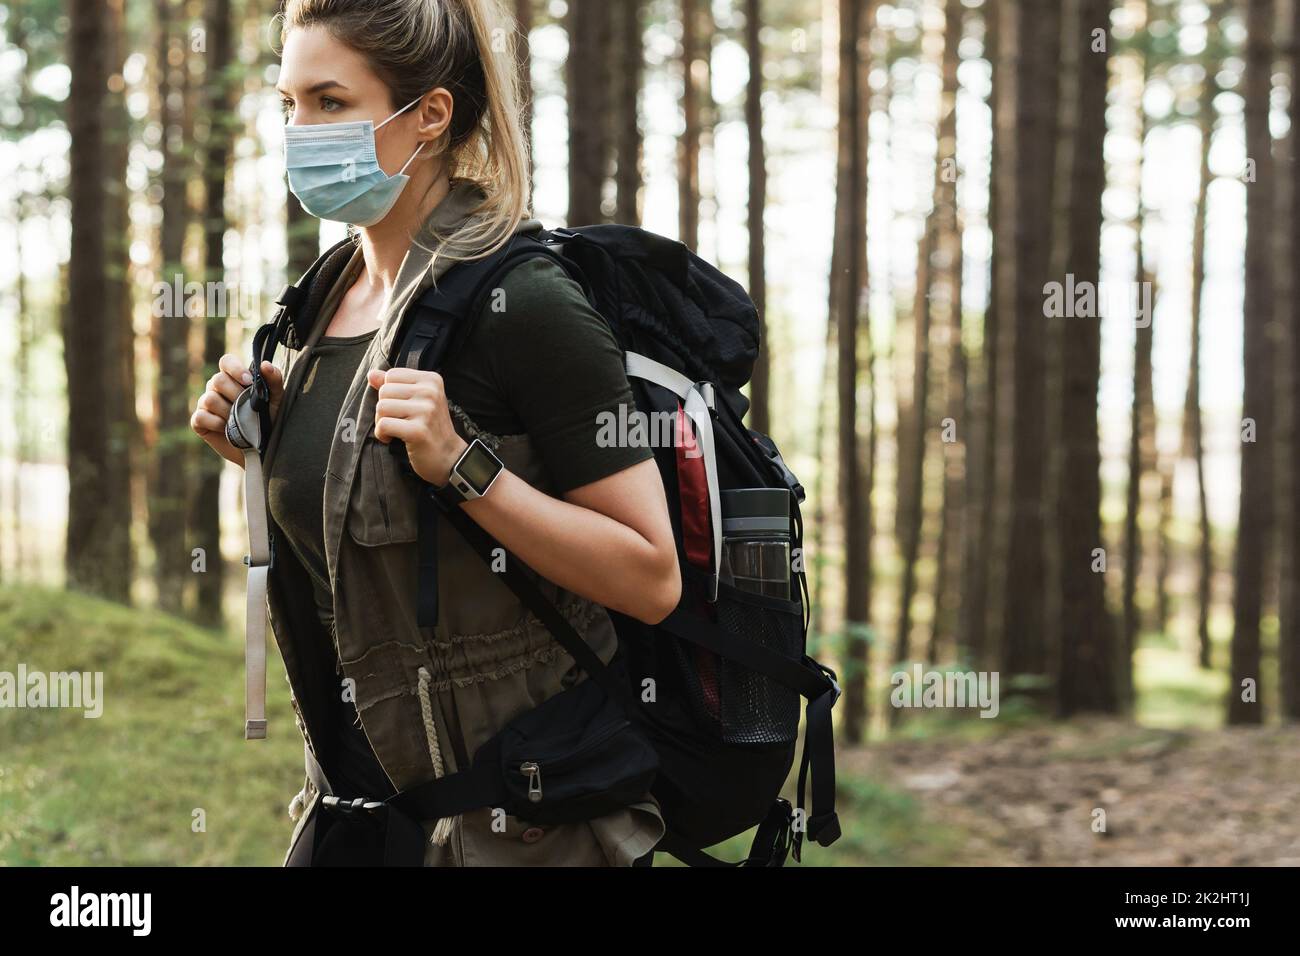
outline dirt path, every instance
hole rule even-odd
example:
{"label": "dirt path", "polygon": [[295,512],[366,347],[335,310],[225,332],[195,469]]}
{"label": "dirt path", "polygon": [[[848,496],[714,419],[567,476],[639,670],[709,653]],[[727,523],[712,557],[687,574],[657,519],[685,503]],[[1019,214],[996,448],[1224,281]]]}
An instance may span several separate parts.
{"label": "dirt path", "polygon": [[[1121,723],[1089,721],[1012,731],[993,739],[970,742],[947,738],[893,741],[842,754],[842,762],[887,786],[913,795],[922,803],[926,820],[952,825],[969,834],[952,863],[1059,865],[1300,865],[1300,732],[1279,728],[1178,731],[1144,729]],[[1104,811],[1104,832],[1093,832],[1098,810]]]}

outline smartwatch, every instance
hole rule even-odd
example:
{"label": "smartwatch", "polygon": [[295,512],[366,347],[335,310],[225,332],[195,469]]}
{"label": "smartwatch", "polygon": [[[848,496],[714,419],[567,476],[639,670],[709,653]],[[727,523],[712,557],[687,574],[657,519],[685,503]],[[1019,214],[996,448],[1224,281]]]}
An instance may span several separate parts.
{"label": "smartwatch", "polygon": [[486,494],[503,469],[503,463],[477,436],[471,442],[452,467],[446,484],[435,487],[434,494],[445,502],[458,505],[466,501],[482,497]]}

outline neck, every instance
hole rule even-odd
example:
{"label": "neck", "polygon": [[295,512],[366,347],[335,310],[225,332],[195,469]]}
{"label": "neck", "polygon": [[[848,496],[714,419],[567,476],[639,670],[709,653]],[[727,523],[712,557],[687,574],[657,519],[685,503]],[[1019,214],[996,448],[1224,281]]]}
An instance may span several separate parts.
{"label": "neck", "polygon": [[416,182],[407,183],[409,196],[422,196],[422,200],[407,202],[400,201],[382,221],[359,231],[365,270],[357,281],[369,286],[373,292],[389,296],[394,288],[399,270],[414,237],[433,210],[445,199],[450,190],[449,178],[444,175],[437,178],[426,191],[411,191]]}

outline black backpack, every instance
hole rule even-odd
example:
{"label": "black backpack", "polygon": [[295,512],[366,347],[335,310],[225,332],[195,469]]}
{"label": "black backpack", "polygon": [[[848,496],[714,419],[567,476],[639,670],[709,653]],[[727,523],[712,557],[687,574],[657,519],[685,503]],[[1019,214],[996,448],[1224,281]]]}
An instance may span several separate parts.
{"label": "black backpack", "polygon": [[[698,452],[684,457],[680,445],[653,447],[668,498],[683,580],[682,601],[668,617],[654,626],[609,610],[619,638],[619,680],[630,684],[622,704],[659,756],[653,789],[668,828],[657,848],[693,865],[726,865],[701,850],[757,825],[758,832],[744,865],[781,866],[790,847],[798,861],[804,836],[825,847],[837,840],[832,710],[840,692],[834,672],[807,656],[808,588],[802,565],[802,520],[798,509],[806,494],[770,438],[742,424],[749,403],[740,390],[750,377],[760,344],[757,309],[742,287],[676,242],[634,227],[602,225],[518,234],[489,257],[455,264],[403,315],[389,364],[435,371],[444,368],[505,272],[529,258],[548,257],[567,271],[610,327],[624,353],[637,411],[688,417]],[[717,579],[720,492],[726,488],[786,488],[790,493],[791,541],[799,590],[791,601],[746,592]],[[331,281],[352,253],[346,239],[320,257],[299,282],[282,292],[277,320],[260,329],[254,343],[254,368],[280,344],[299,349]],[[429,627],[437,622],[436,521],[445,516],[489,564],[500,545],[458,508],[445,508],[430,494],[420,495],[419,624]],[[518,558],[507,556],[505,582],[591,676],[610,680],[604,666],[519,566]],[[794,809],[779,794],[795,760],[802,701],[806,701],[805,736]],[[653,702],[641,698],[646,679],[653,679]],[[458,775],[425,785],[431,792],[444,784]],[[392,442],[394,452],[405,458],[401,442]]]}

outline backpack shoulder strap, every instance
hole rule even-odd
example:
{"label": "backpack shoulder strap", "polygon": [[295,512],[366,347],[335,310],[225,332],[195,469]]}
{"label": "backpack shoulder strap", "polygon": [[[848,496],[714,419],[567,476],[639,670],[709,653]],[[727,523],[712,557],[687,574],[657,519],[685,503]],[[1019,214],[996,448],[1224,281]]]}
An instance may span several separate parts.
{"label": "backpack shoulder strap", "polygon": [[549,233],[516,235],[500,249],[486,257],[457,263],[415,301],[402,320],[402,329],[395,338],[393,350],[389,357],[390,366],[415,368],[431,371],[441,368],[464,340],[488,297],[511,269],[529,259],[546,257],[556,261],[572,276],[577,271],[547,241]]}
{"label": "backpack shoulder strap", "polygon": [[[443,368],[467,335],[488,296],[510,269],[528,259],[546,256],[564,265],[563,258],[545,241],[546,233],[517,234],[500,249],[485,257],[456,263],[412,304],[404,315],[388,359],[390,367],[404,367],[433,372]],[[417,621],[420,627],[435,627],[438,619],[437,508],[429,488],[422,488],[419,498]],[[406,470],[411,468],[404,443],[393,440],[388,447]]]}

